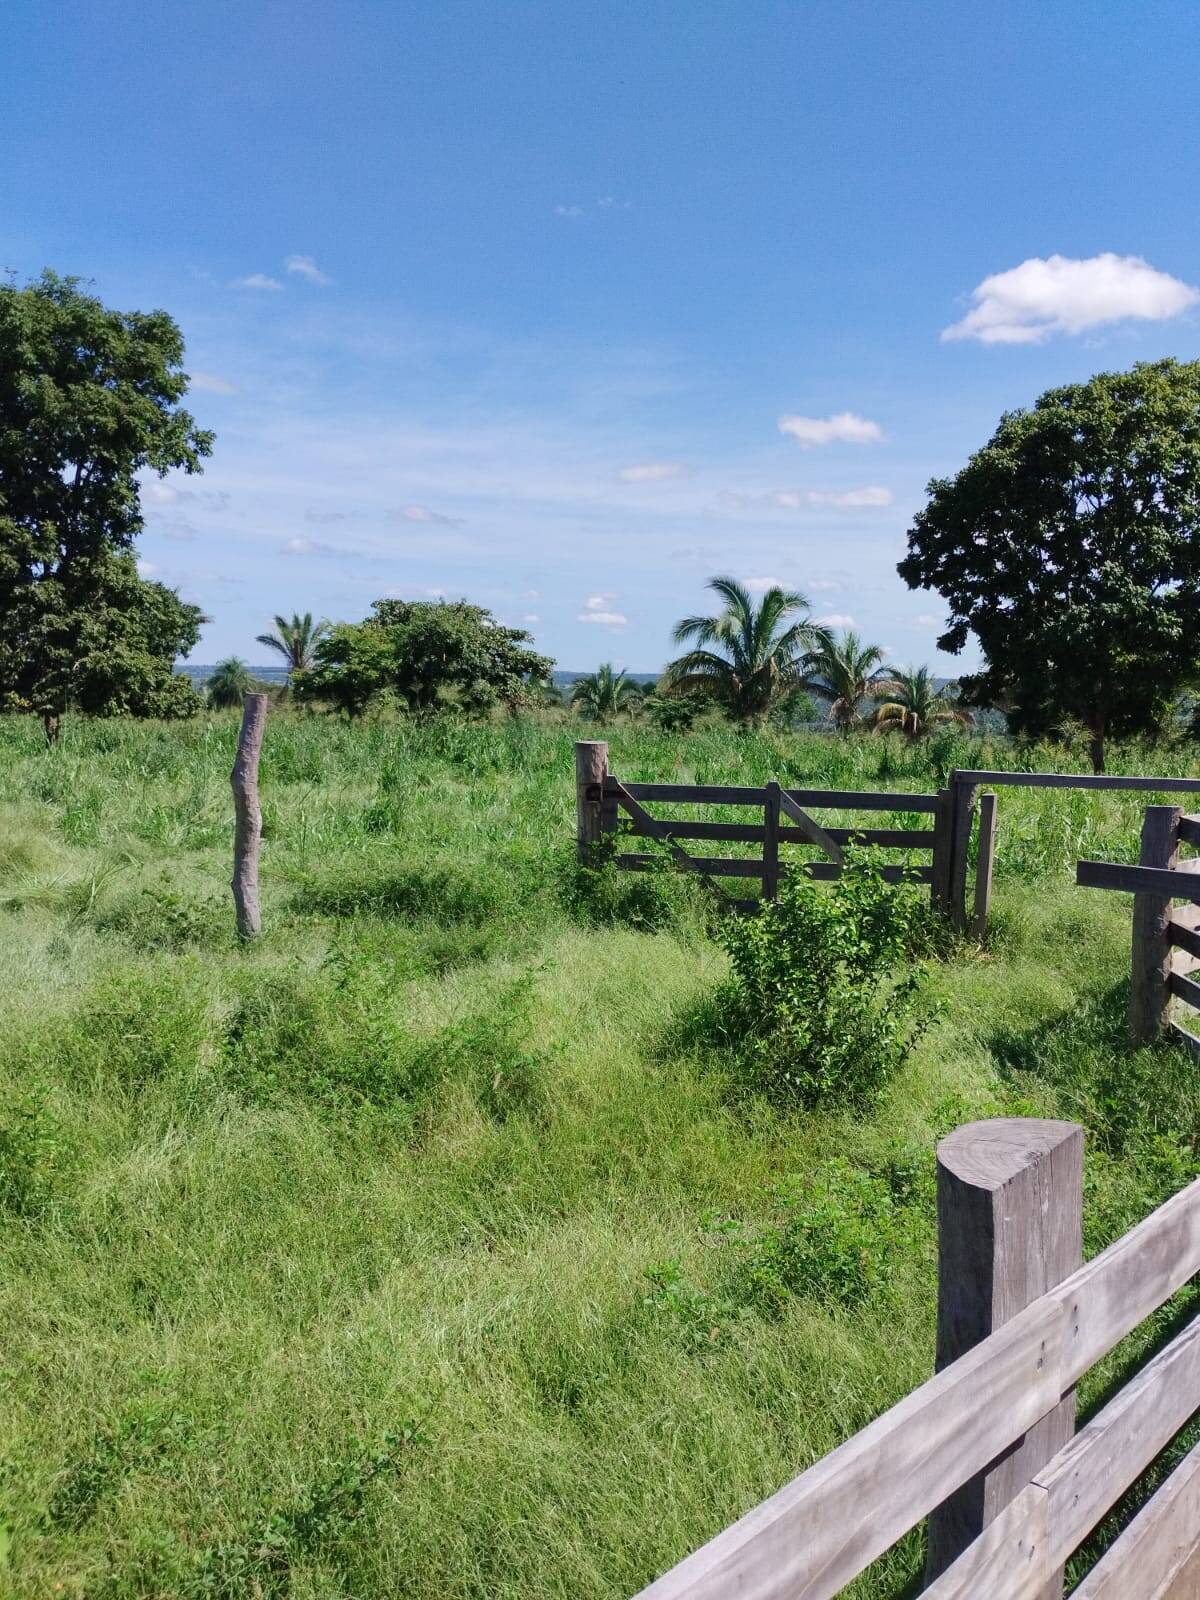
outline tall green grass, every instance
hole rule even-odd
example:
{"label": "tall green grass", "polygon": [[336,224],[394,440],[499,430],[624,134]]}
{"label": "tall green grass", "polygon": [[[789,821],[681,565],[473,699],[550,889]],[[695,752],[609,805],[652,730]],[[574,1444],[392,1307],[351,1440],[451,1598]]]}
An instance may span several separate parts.
{"label": "tall green grass", "polygon": [[[935,1274],[931,1147],[957,1121],[1008,1111],[1079,1117],[1089,1128],[1087,1243],[1097,1249],[1195,1173],[1196,1076],[1172,1051],[1128,1052],[1121,1034],[1130,904],[1071,886],[1077,856],[1134,857],[1144,796],[1001,790],[995,937],[987,953],[964,944],[930,971],[939,1017],[871,1111],[789,1111],[746,1094],[717,1054],[688,1052],[677,1025],[727,974],[702,896],[674,877],[582,886],[572,860],[574,727],[566,721],[359,723],[273,712],[264,749],[263,939],[237,943],[228,892],[235,716],[169,726],[70,721],[52,751],[33,722],[0,718],[0,1337],[0,1593],[26,1597],[274,1596],[617,1597],[628,1594],[914,1386],[930,1369]],[[631,779],[933,790],[952,766],[1004,767],[1032,759],[1003,744],[947,735],[916,749],[878,739],[736,733],[713,725],[673,738],[624,723],[608,730],[613,770]],[[858,1595],[899,1595],[920,1567],[912,1537],[857,1586]],[[1117,753],[1120,770],[1200,771],[1189,751]],[[1152,1327],[1095,1374],[1085,1405],[1155,1336]]]}

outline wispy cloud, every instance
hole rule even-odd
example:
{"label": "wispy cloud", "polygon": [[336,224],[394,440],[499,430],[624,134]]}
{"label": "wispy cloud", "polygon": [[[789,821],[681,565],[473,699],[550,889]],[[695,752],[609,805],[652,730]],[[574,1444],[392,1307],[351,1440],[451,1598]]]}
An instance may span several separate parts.
{"label": "wispy cloud", "polygon": [[407,522],[448,526],[460,525],[462,520],[433,510],[423,504],[410,504],[392,514],[399,519]]}
{"label": "wispy cloud", "polygon": [[195,371],[190,376],[190,387],[195,390],[220,395],[231,395],[237,392],[235,385],[220,375],[203,371]]}
{"label": "wispy cloud", "polygon": [[625,627],[628,623],[628,618],[618,610],[613,609],[612,604],[618,597],[612,593],[604,593],[588,597],[583,603],[583,608],[577,616],[576,622],[614,627]]}
{"label": "wispy cloud", "polygon": [[915,620],[917,625],[923,627],[936,627],[940,625],[937,617],[932,614],[918,614]]}
{"label": "wispy cloud", "polygon": [[562,217],[576,218],[584,215],[584,208],[577,204],[557,204],[554,208],[555,214]]}
{"label": "wispy cloud", "polygon": [[334,280],[319,268],[314,258],[306,254],[290,254],[284,260],[285,269],[289,274],[294,275],[313,285],[320,286],[330,286]]}
{"label": "wispy cloud", "polygon": [[822,418],[818,418],[789,414],[780,417],[778,424],[779,431],[794,438],[806,449],[836,443],[872,443],[881,441],[884,435],[878,423],[848,411]]}
{"label": "wispy cloud", "polygon": [[942,341],[973,339],[985,343],[1039,343],[1054,333],[1076,334],[1124,320],[1166,321],[1200,302],[1200,290],[1150,266],[1143,258],[1106,252],[1090,258],[1078,259],[1055,255],[1045,259],[1029,258],[1016,267],[985,278],[971,293],[972,308],[964,318],[942,331]]}
{"label": "wispy cloud", "polygon": [[338,553],[337,548],[330,544],[298,536],[287,539],[282,548],[282,553],[289,555],[332,554]]}
{"label": "wispy cloud", "polygon": [[677,461],[652,461],[633,465],[619,469],[618,478],[624,483],[649,483],[660,482],[679,478],[685,475],[687,471],[685,464]]}
{"label": "wispy cloud", "polygon": [[283,284],[278,280],[266,274],[260,273],[254,273],[231,281],[231,287],[260,291],[279,291],[283,290]]}
{"label": "wispy cloud", "polygon": [[867,486],[846,491],[809,491],[808,498],[813,505],[822,505],[837,509],[858,509],[884,507],[892,504],[894,500],[893,492],[884,486]]}
{"label": "wispy cloud", "polygon": [[843,491],[803,490],[780,490],[757,493],[725,490],[718,492],[717,499],[720,504],[731,509],[770,509],[790,511],[801,511],[814,507],[852,511],[890,506],[894,500],[894,493],[884,486],[871,485]]}
{"label": "wispy cloud", "polygon": [[833,612],[813,619],[817,624],[824,627],[847,628],[855,626],[853,616],[846,614]]}
{"label": "wispy cloud", "polygon": [[772,577],[745,577],[740,580],[743,586],[752,593],[765,593],[774,588],[787,588],[782,578]]}

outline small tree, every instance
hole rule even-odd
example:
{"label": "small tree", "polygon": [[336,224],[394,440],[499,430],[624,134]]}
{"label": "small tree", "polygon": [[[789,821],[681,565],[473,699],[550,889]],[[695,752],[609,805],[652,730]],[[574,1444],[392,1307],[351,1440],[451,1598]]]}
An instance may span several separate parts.
{"label": "small tree", "polygon": [[819,693],[830,702],[828,718],[842,733],[847,734],[862,721],[862,705],[875,691],[886,672],[882,647],[865,644],[853,630],[845,630],[840,640],[831,632],[822,629],[818,642],[805,658],[806,687]]}
{"label": "small tree", "polygon": [[879,733],[900,732],[912,743],[927,736],[937,727],[950,723],[968,727],[973,721],[971,713],[957,704],[945,693],[938,690],[934,679],[927,666],[898,672],[890,679],[876,685],[883,698],[871,717],[871,726]]}
{"label": "small tree", "polygon": [[314,622],[310,612],[303,615],[293,614],[290,621],[281,615],[274,616],[275,631],[256,635],[256,642],[272,649],[286,661],[290,673],[309,669],[313,664],[316,644],[329,632],[330,624],[326,621]]}
{"label": "small tree", "polygon": [[253,692],[259,687],[246,662],[237,657],[229,657],[216,664],[205,686],[209,704],[213,708],[223,709],[241,705],[245,694]]}
{"label": "small tree", "polygon": [[1004,709],[1013,732],[1043,736],[1073,718],[1089,729],[1093,767],[1102,772],[1108,736],[1157,733],[1181,689],[1200,673],[1200,363],[1165,360],[1046,392],[1033,408],[1005,414],[991,440],[954,478],[931,481],[928,503],[909,531],[909,552],[898,568],[909,587],[935,589],[949,603],[950,619],[939,648],[958,654],[973,631],[984,653],[985,670],[961,680],[965,702]]}
{"label": "small tree", "polygon": [[724,602],[724,609],[715,616],[683,618],[674,628],[675,643],[694,641],[694,647],[668,665],[662,680],[667,693],[703,692],[721,705],[736,722],[761,722],[779,698],[795,687],[803,687],[801,661],[804,653],[818,641],[818,630],[808,617],[808,602],[802,594],[772,587],[757,605],[744,585],[730,577],[716,577],[708,585]]}
{"label": "small tree", "polygon": [[197,643],[202,615],[169,589],[138,576],[132,548],[142,526],[138,473],[197,472],[213,441],[179,405],[187,387],[180,330],[166,312],[122,313],[108,309],[71,279],[48,272],[24,288],[0,285],[0,709],[34,712],[42,717],[49,739],[57,737],[60,717],[69,706],[97,715],[189,715],[201,703],[187,682],[173,673],[174,659]]}
{"label": "small tree", "polygon": [[377,699],[390,694],[412,713],[428,713],[449,702],[478,713],[500,704],[511,712],[540,701],[553,661],[525,647],[530,634],[500,625],[486,609],[464,602],[409,602],[391,599],[374,602],[372,615],[359,624],[337,624],[316,643],[313,668],[294,673],[292,685],[300,700],[323,700],[355,715]]}
{"label": "small tree", "polygon": [[624,711],[632,711],[638,697],[633,686],[628,680],[624,671],[615,671],[611,663],[603,663],[595,673],[576,679],[571,690],[571,703],[585,717],[595,720],[613,717]]}

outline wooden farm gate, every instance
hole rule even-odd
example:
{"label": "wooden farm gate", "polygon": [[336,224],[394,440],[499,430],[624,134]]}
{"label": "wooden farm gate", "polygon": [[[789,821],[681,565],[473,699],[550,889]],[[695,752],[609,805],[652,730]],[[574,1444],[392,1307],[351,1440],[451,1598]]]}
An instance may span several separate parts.
{"label": "wooden farm gate", "polygon": [[[831,1600],[909,1530],[930,1519],[924,1600],[1059,1600],[1065,1563],[1200,1409],[1200,1316],[1193,1315],[1155,1355],[1077,1432],[1073,1389],[1086,1372],[1200,1272],[1200,1180],[1186,1188],[1087,1264],[1082,1264],[1082,1129],[1071,1123],[997,1118],[958,1129],[938,1146],[939,1281],[937,1375],[643,1590],[638,1600]],[[1073,1591],[1073,1600],[1195,1600],[1200,1594],[1200,1450],[1197,1444],[1151,1496]]]}
{"label": "wooden farm gate", "polygon": [[[978,938],[986,931],[995,822],[995,796],[972,789],[966,801],[949,787],[934,793],[866,792],[825,789],[788,789],[773,781],[761,786],[624,782],[607,769],[608,745],[596,741],[576,744],[578,846],[583,859],[606,839],[644,838],[666,848],[676,865],[709,881],[722,878],[760,881],[762,898],[727,898],[730,909],[752,913],[777,895],[780,882],[792,870],[822,881],[841,875],[844,848],[850,841],[904,852],[911,859],[882,867],[885,878],[929,885],[932,905],[964,928],[969,920]],[[823,810],[870,813],[919,813],[932,819],[928,827],[826,826],[811,814]],[[761,810],[761,819],[752,822],[678,819],[651,815],[647,803]],[[981,820],[973,917],[967,915],[968,843],[977,804]],[[690,853],[682,841],[722,841],[758,847],[754,854],[727,856]],[[623,870],[653,870],[662,864],[663,852],[617,852],[614,865]],[[785,862],[780,848],[793,845],[816,847],[822,858]]]}

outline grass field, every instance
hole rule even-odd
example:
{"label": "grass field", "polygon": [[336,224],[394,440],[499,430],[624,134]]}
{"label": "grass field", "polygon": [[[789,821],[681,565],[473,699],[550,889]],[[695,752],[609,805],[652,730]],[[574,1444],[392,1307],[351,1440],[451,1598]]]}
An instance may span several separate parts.
{"label": "grass field", "polygon": [[[871,1114],[785,1111],[746,1096],[720,1058],[683,1047],[678,1023],[725,971],[700,899],[685,884],[628,877],[611,896],[580,895],[572,864],[574,727],[564,722],[405,726],[271,714],[264,756],[264,937],[240,948],[228,904],[233,716],[174,726],[71,722],[52,751],[31,721],[0,720],[0,1594],[25,1597],[242,1596],[620,1600],[928,1376],[935,1284],[932,1143],[959,1121],[1002,1112],[1072,1116],[1088,1126],[1087,1249],[1094,1252],[1195,1174],[1200,1110],[1194,1068],[1175,1050],[1128,1052],[1123,1035],[1131,901],[1072,887],[1078,856],[1135,859],[1143,796],[1001,790],[994,940],[929,965],[936,1019]],[[947,737],[915,752],[882,740],[704,730],[672,739],[623,724],[603,730],[622,778],[934,789],[950,766],[1012,766],[1009,748]],[[756,1292],[770,1244],[806,1206],[820,1222],[784,1295]],[[921,1559],[911,1537],[854,1589],[876,1597],[902,1595]],[[1191,752],[1117,752],[1110,770],[1200,772]],[[1085,1408],[1156,1336],[1150,1326],[1088,1380]]]}

